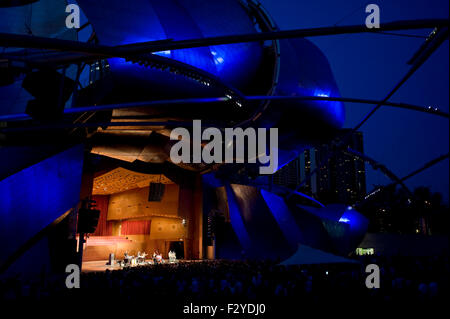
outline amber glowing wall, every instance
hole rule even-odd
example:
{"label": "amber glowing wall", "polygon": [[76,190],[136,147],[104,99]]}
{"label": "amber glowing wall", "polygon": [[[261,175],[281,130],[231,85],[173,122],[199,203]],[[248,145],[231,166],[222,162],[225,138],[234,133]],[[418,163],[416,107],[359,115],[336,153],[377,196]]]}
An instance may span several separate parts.
{"label": "amber glowing wall", "polygon": [[190,257],[192,259],[203,259],[203,236],[202,227],[203,229],[202,216],[203,209],[202,202],[202,195],[203,197],[201,179],[198,175],[193,186],[183,187],[180,188],[180,195],[179,216],[187,220],[187,227],[185,245],[185,255]]}
{"label": "amber glowing wall", "polygon": [[154,239],[177,240],[186,238],[187,227],[182,222],[182,220],[177,218],[153,217],[151,222],[150,239]]}
{"label": "amber glowing wall", "polygon": [[[134,256],[139,251],[144,251],[150,254],[157,249],[166,257],[171,241],[184,241],[184,256],[188,259],[202,259],[202,197],[200,179],[194,185],[186,186],[180,186],[176,184],[167,184],[165,192],[161,202],[148,202],[148,187],[136,189],[110,195],[107,220],[111,223],[112,235],[126,237],[131,241],[129,243],[107,246],[89,246],[84,253],[84,261],[95,260],[107,260],[109,253],[114,253],[118,259],[123,258],[123,253],[127,251]],[[150,231],[148,235],[126,235],[122,233],[120,225],[127,220],[150,220]]]}
{"label": "amber glowing wall", "polygon": [[[167,254],[170,246],[170,242],[175,241],[185,241],[188,228],[187,225],[183,224],[182,219],[178,218],[156,217],[151,217],[151,225],[150,234],[130,235],[121,235],[130,241],[124,243],[122,242],[109,245],[95,246],[86,246],[83,255],[83,261],[107,260],[110,253],[114,253],[117,259],[123,259],[125,251],[134,256],[139,252],[146,252],[149,256],[156,250],[162,253],[164,258],[168,258]],[[113,236],[119,236],[119,225],[123,222],[117,221],[112,221]],[[188,254],[186,258],[192,258]]]}
{"label": "amber glowing wall", "polygon": [[156,216],[178,217],[179,186],[175,184],[168,184],[166,186],[164,194],[160,202],[149,202],[148,199],[149,188],[140,188],[111,195],[110,198],[108,210],[108,220],[118,220]]}

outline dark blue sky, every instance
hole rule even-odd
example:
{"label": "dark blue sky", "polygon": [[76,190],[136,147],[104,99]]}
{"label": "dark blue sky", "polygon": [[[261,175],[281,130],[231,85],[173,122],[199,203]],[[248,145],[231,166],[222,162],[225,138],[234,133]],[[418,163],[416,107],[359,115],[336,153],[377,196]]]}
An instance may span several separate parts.
{"label": "dark blue sky", "polygon": [[[342,96],[382,100],[407,71],[409,67],[406,63],[424,40],[416,38],[369,34],[324,37],[309,38],[321,48],[329,60]],[[449,152],[449,120],[435,116],[406,110],[383,107],[362,127],[366,154],[386,165],[399,177],[403,177],[432,159],[438,156]],[[305,28],[338,25],[364,24],[366,16],[365,10],[366,4],[373,3],[379,5],[381,12],[381,23],[409,19],[448,18],[449,4],[448,0],[405,0],[371,1],[351,0],[341,1],[323,0],[305,1],[283,0],[260,0],[281,29]],[[449,112],[449,44],[447,40],[392,98],[391,101],[438,107],[442,111]],[[449,161],[446,160],[411,179],[407,183],[408,187],[413,188],[424,185],[442,193],[447,203],[449,198]],[[351,127],[357,124],[373,105],[351,104],[346,103],[347,117],[345,127]],[[367,183],[368,191],[372,190],[374,184],[386,184],[390,181],[381,173],[367,166]],[[408,34],[428,35],[431,30],[413,30]]]}

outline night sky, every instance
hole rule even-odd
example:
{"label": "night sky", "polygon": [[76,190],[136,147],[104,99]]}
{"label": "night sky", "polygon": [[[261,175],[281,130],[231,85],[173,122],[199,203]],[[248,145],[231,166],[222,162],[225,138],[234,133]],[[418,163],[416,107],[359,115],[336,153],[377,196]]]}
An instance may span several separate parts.
{"label": "night sky", "polygon": [[[407,62],[425,40],[418,38],[370,34],[336,36],[309,38],[322,49],[329,60],[342,96],[349,97],[381,100],[409,70]],[[448,119],[427,114],[384,106],[376,112],[363,127],[365,153],[374,159],[384,164],[400,178],[423,166],[426,162],[449,152],[449,123]],[[370,3],[378,4],[380,8],[381,23],[409,19],[448,18],[449,4],[448,0],[404,0],[374,1],[370,2],[358,0],[335,1],[329,0],[299,1],[287,0],[260,0],[282,30],[298,28],[325,27],[323,26],[365,24],[365,6]],[[442,111],[449,112],[449,44],[447,40],[391,99],[390,101],[437,107]],[[418,186],[429,186],[433,191],[442,193],[447,203],[449,199],[449,163],[447,159],[409,180],[406,184],[412,189]],[[347,117],[345,127],[354,127],[374,105],[370,105],[346,103]],[[387,184],[391,181],[380,172],[375,171],[367,164],[367,190],[371,191],[376,184]],[[401,33],[427,36],[431,30],[414,30]]]}

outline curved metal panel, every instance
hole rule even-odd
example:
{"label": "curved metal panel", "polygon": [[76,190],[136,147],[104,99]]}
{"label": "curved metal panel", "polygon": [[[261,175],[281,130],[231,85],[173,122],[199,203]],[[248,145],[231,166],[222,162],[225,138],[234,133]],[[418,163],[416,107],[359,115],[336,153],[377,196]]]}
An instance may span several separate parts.
{"label": "curved metal panel", "polygon": [[76,33],[75,29],[67,29],[65,22],[67,15],[66,11],[67,1],[63,0],[40,0],[38,2],[22,6],[9,8],[0,8],[0,30],[5,33],[24,34],[28,35],[48,37],[71,40],[76,39]]}
{"label": "curved metal panel", "polygon": [[[188,12],[197,25],[204,37],[233,35],[256,32],[252,22],[248,15],[238,1],[214,1],[192,0],[179,1]],[[224,82],[236,87],[241,87],[251,81],[257,70],[260,66],[262,55],[262,48],[259,42],[250,42],[248,43],[243,43],[213,46],[209,47],[210,54],[213,58],[213,62],[216,70],[214,74],[220,77]]]}
{"label": "curved metal panel", "polygon": [[[103,0],[95,1],[79,0],[81,7],[93,26],[99,39],[102,44],[113,45],[129,44],[139,42],[169,39],[177,40],[244,33],[256,32],[249,17],[237,1],[232,0],[224,1],[212,1],[134,0],[132,6],[125,2],[117,0]],[[258,43],[245,43],[160,52],[156,54],[182,62],[198,68],[217,76],[226,83],[238,88],[248,84],[259,67],[262,54],[262,46]],[[140,71],[136,66],[127,68],[123,59],[111,59],[110,63],[112,72],[119,72],[121,76],[129,76]],[[157,82],[158,78],[153,76],[146,79],[148,84]],[[172,89],[176,82],[171,82]]]}
{"label": "curved metal panel", "polygon": [[0,262],[1,264],[22,245],[28,240],[63,214],[78,204],[80,198],[80,194],[84,149],[84,145],[78,145],[35,164],[23,170],[0,181],[0,240],[4,243],[9,242],[3,247]]}
{"label": "curved metal panel", "polygon": [[[279,164],[278,169],[282,167],[298,156],[306,146],[330,141],[344,124],[345,116],[345,110],[343,102],[326,101],[274,100],[270,102],[269,108],[259,120],[259,126],[273,126],[279,128]],[[286,96],[330,96],[339,97],[340,95],[328,61],[321,51],[310,41],[301,38],[295,39],[280,40],[280,66],[279,79],[275,89],[275,95]]]}
{"label": "curved metal panel", "polygon": [[[304,39],[290,39],[286,40],[281,40],[281,63],[279,80],[276,91],[276,95],[293,96],[340,96],[339,92],[328,62],[326,58],[318,48],[309,41]],[[294,101],[279,101],[273,102],[272,108],[278,119],[287,126],[296,127],[304,136],[312,133],[327,136],[328,131],[341,128],[344,123],[345,117],[345,110],[342,102],[328,101]],[[313,124],[315,129],[308,133]],[[316,132],[320,129],[324,130],[321,132]]]}

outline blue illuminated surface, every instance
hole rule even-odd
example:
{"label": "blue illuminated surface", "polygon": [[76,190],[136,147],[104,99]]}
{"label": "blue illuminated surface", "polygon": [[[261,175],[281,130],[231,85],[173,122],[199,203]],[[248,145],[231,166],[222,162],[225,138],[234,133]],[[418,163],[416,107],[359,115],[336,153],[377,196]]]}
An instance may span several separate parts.
{"label": "blue illuminated surface", "polygon": [[305,194],[300,192],[294,191],[293,193],[300,196],[305,198],[317,204],[322,207],[326,207],[323,204],[314,198]]}
{"label": "blue illuminated surface", "polygon": [[329,91],[325,91],[320,89],[316,89],[314,93],[314,96],[321,97],[330,97],[330,95]]}
{"label": "blue illuminated surface", "polygon": [[276,169],[276,171],[280,170],[282,168],[298,157],[300,155],[301,149],[297,150],[290,150],[276,149],[276,152],[278,152],[278,165]]}
{"label": "blue illuminated surface", "polygon": [[289,209],[282,198],[265,190],[261,190],[261,194],[283,233],[284,237],[288,240],[290,244],[296,244],[300,242],[302,238],[301,232],[294,219]]}
{"label": "blue illuminated surface", "polygon": [[[80,0],[79,5],[92,24],[101,43],[109,45],[119,45],[168,39],[179,40],[247,33],[256,33],[251,20],[239,3],[234,0],[212,1],[190,0],[133,0],[133,7],[119,0],[100,0],[96,1]],[[249,81],[260,66],[262,48],[259,43],[243,43],[158,52],[154,54],[173,59],[193,66],[217,76],[226,83],[236,87],[240,87]],[[116,66],[123,65],[125,61],[121,60],[110,61],[112,72]]]}
{"label": "blue illuminated surface", "polygon": [[[281,49],[279,82],[277,86],[277,94],[289,96],[309,96],[328,97],[332,96],[339,97],[340,94],[328,61],[321,51],[311,42],[305,39],[292,39],[280,40]],[[320,116],[325,121],[338,129],[343,126],[345,118],[345,108],[343,102],[331,101],[299,101],[290,103],[298,103],[303,108]]]}
{"label": "blue illuminated surface", "polygon": [[226,190],[228,202],[230,218],[231,224],[236,235],[237,236],[242,247],[246,249],[251,249],[251,240],[249,235],[245,227],[239,208],[238,203],[237,203],[230,185],[228,184],[225,186]]}
{"label": "blue illuminated surface", "polygon": [[323,219],[326,219],[342,223],[349,225],[351,232],[357,232],[355,233],[363,232],[367,229],[368,223],[367,218],[357,211],[350,206],[343,205],[339,204],[331,204],[325,206],[321,208],[317,208],[301,205],[300,207],[317,216]]}
{"label": "blue illuminated surface", "polygon": [[339,222],[344,223],[349,223],[350,221],[348,218],[342,217],[339,219]]}
{"label": "blue illuminated surface", "polygon": [[0,181],[0,242],[9,244],[2,246],[2,251],[0,259],[6,258],[37,233],[67,211],[78,204],[80,193],[84,146],[79,145],[40,162]]}
{"label": "blue illuminated surface", "polygon": [[364,229],[367,227],[368,223],[367,219],[361,214],[355,210],[350,206],[348,206],[344,211],[339,219],[339,222],[345,223],[350,225],[351,230],[357,231],[360,230]]}

